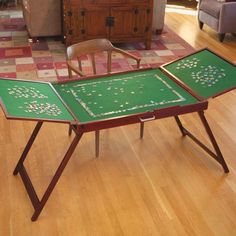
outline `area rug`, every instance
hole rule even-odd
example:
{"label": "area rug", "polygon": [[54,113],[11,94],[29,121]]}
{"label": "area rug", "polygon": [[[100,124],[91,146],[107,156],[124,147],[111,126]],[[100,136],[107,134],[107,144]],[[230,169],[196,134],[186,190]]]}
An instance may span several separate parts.
{"label": "area rug", "polygon": [[[69,78],[66,64],[65,51],[66,48],[59,38],[40,38],[38,42],[34,43],[29,39],[21,9],[11,9],[0,10],[0,77],[5,78],[13,78],[29,80],[52,81]],[[153,35],[151,50],[145,50],[145,46],[144,43],[121,44],[115,45],[129,51],[129,52],[141,57],[141,67],[157,67],[163,64],[188,54],[194,51],[192,47],[166,26],[165,27],[161,35]],[[117,54],[114,54],[112,68],[116,71],[129,70],[135,68],[134,61]],[[88,57],[83,62],[84,68],[84,72],[88,74],[92,73],[91,65]],[[99,61],[98,69],[98,73],[103,73],[105,60],[105,55],[104,58]]]}

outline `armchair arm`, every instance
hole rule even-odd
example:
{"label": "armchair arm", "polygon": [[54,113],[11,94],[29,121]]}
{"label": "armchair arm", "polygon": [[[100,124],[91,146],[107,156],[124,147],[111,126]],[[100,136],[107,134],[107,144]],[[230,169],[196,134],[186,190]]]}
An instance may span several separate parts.
{"label": "armchair arm", "polygon": [[220,14],[219,23],[219,32],[222,33],[231,33],[236,32],[236,2],[227,2],[223,4],[222,7]]}
{"label": "armchair arm", "polygon": [[141,58],[138,57],[133,55],[130,53],[119,48],[113,47],[113,49],[114,51],[122,54],[135,60],[137,64],[137,68],[141,67],[140,66],[140,64]]}
{"label": "armchair arm", "polygon": [[68,70],[69,74],[69,78],[73,77],[72,76],[72,71],[73,71],[77,74],[81,76],[84,76],[84,73],[72,64],[71,61],[67,61]]}

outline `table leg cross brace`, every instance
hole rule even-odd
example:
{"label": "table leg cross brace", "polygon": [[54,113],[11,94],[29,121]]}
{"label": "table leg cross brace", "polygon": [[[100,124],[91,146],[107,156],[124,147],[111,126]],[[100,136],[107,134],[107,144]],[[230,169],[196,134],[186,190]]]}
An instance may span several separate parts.
{"label": "table leg cross brace", "polygon": [[189,131],[183,126],[178,116],[175,116],[175,119],[183,136],[187,135],[188,136],[204,150],[219,163],[221,164],[223,168],[225,173],[228,173],[229,171],[228,167],[224,159],[219,147],[213,134],[205,116],[203,111],[199,111],[198,113],[201,120],[210,140],[215,151],[215,153],[212,151],[204,144]]}
{"label": "table leg cross brace", "polygon": [[17,164],[13,173],[15,176],[19,173],[21,177],[26,189],[35,211],[31,219],[33,221],[37,220],[38,217],[45,205],[48,199],[59,179],[61,175],[72,155],[77,145],[81,138],[83,133],[76,133],[76,134],[65,155],[59,166],[56,171],[43,196],[41,200],[40,201],[38,197],[31,181],[25,168],[23,164],[31,147],[32,146],[37,135],[43,123],[42,121],[38,122],[24,150]]}

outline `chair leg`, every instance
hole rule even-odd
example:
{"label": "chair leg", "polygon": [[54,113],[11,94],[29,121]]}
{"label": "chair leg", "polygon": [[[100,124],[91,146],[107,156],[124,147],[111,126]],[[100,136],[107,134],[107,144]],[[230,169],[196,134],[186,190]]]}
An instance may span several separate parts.
{"label": "chair leg", "polygon": [[225,33],[222,34],[221,32],[218,36],[219,37],[219,41],[222,42],[223,42],[225,37]]}
{"label": "chair leg", "polygon": [[144,134],[144,122],[140,122],[140,139],[142,139]]}
{"label": "chair leg", "polygon": [[99,140],[100,132],[101,131],[97,130],[95,132],[95,156],[98,157],[99,155]]}
{"label": "chair leg", "polygon": [[200,21],[198,21],[199,25],[199,28],[202,29],[204,24],[204,23]]}

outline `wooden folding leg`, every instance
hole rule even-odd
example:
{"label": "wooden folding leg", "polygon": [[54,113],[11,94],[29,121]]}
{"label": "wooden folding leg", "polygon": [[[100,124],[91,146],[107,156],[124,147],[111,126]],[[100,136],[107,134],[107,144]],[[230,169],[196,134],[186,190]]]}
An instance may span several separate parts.
{"label": "wooden folding leg", "polygon": [[37,220],[38,217],[47,201],[50,195],[59,179],[69,160],[82,136],[82,133],[78,134],[77,133],[66,153],[63,159],[55,173],[52,179],[39,204],[36,206],[35,211],[31,219],[33,221]]}
{"label": "wooden folding leg", "polygon": [[198,139],[189,131],[183,126],[178,116],[175,116],[175,119],[181,132],[183,135],[183,136],[187,135],[188,136],[204,150],[219,163],[221,164],[223,168],[225,173],[228,173],[229,171],[229,170],[225,161],[218,145],[214,136],[208,123],[204,114],[204,111],[199,111],[198,113],[203,125],[215,151],[215,153],[213,152],[204,144]]}
{"label": "wooden folding leg", "polygon": [[214,158],[221,164],[223,168],[225,173],[228,173],[229,171],[228,167],[225,161],[218,145],[215,138],[207,121],[204,115],[204,112],[202,111],[198,112],[198,113],[203,124],[211,142],[215,150],[216,154],[217,155],[213,155],[213,159]]}
{"label": "wooden folding leg", "polygon": [[180,130],[183,136],[186,136],[186,133],[184,128],[178,116],[175,116],[175,119]]}
{"label": "wooden folding leg", "polygon": [[40,201],[38,197],[32,183],[26,170],[23,164],[30,149],[42,125],[42,122],[38,122],[23,152],[19,161],[18,162],[13,174],[16,175],[19,173],[22,179],[30,199],[35,210],[35,211],[31,219],[33,221],[37,220],[38,217],[45,205],[54,188],[58,181],[61,175],[72,155],[78,143],[81,138],[83,133],[76,133],[76,134],[65,155],[62,161],[58,167],[42,198]]}
{"label": "wooden folding leg", "polygon": [[38,122],[34,129],[32,134],[29,140],[28,141],[27,145],[26,145],[24,150],[14,170],[13,174],[16,175],[18,174],[19,170],[20,167],[22,166],[25,159],[35,139],[42,126],[43,122]]}

